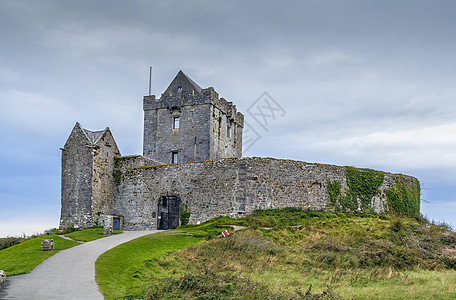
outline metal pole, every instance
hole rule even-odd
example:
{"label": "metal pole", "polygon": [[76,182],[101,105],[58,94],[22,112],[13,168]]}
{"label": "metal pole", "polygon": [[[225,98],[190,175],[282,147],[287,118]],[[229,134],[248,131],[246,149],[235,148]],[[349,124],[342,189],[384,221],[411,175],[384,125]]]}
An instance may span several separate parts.
{"label": "metal pole", "polygon": [[149,76],[150,74],[149,79],[149,97],[151,94],[151,86],[152,72],[152,67],[150,67],[150,72]]}

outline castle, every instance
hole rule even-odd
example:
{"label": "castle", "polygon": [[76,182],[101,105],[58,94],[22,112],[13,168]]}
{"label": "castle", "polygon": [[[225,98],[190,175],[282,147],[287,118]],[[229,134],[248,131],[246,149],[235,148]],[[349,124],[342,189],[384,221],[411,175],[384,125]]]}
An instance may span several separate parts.
{"label": "castle", "polygon": [[62,150],[62,178],[60,227],[107,225],[124,230],[170,229],[179,226],[183,208],[190,212],[190,223],[196,224],[221,215],[236,217],[244,216],[257,209],[293,207],[349,211],[369,211],[379,213],[396,212],[410,214],[419,214],[420,197],[419,182],[414,177],[371,170],[269,158],[242,158],[242,132],[244,125],[244,117],[232,103],[220,97],[212,87],[203,89],[181,71],[180,71],[159,99],[152,95],[143,98],[144,122],[144,134],[143,155],[121,156],[109,127],[101,131],[90,131],[76,123]]}

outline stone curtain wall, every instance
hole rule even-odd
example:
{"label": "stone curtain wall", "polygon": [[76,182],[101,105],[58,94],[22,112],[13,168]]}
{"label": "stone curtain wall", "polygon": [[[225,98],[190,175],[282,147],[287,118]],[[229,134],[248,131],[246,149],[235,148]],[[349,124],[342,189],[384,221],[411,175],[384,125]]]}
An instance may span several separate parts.
{"label": "stone curtain wall", "polygon": [[138,155],[131,156],[116,157],[114,171],[113,170],[115,189],[114,206],[111,215],[122,217],[123,223],[121,228],[124,230],[156,229],[156,218],[152,215],[156,215],[158,199],[155,199],[155,204],[149,202],[149,189],[145,184],[146,181],[142,178],[142,167],[149,165],[159,165],[160,162]]}
{"label": "stone curtain wall", "polygon": [[[167,194],[180,196],[183,202],[187,202],[191,211],[190,223],[199,223],[220,215],[235,217],[243,216],[257,209],[293,207],[316,209],[335,209],[329,205],[328,181],[341,183],[341,196],[347,195],[348,187],[344,167],[268,158],[232,158],[174,165],[131,167],[140,157],[134,157],[127,159],[119,158],[118,169],[122,177],[117,186],[117,191],[113,213],[124,217],[124,230],[156,228],[156,214],[159,197]],[[384,178],[377,194],[371,199],[370,210],[376,212],[387,212],[386,190],[390,189],[396,182],[398,175],[383,172]],[[414,177],[400,176],[411,186],[418,182]]]}

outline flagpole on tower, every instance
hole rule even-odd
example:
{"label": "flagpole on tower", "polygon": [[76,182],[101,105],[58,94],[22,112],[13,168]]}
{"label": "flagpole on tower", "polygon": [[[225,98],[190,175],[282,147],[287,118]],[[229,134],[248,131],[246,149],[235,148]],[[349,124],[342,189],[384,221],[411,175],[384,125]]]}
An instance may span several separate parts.
{"label": "flagpole on tower", "polygon": [[152,67],[150,67],[149,78],[149,97],[151,94],[151,87],[152,73]]}

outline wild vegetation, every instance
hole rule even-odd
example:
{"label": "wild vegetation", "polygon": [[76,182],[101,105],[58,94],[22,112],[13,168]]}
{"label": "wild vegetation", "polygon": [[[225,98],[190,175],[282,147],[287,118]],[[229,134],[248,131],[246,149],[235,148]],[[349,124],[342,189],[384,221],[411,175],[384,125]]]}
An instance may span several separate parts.
{"label": "wild vegetation", "polygon": [[0,250],[2,250],[18,244],[26,240],[26,237],[9,237],[11,236],[4,238],[0,238]]}
{"label": "wild vegetation", "polygon": [[[280,210],[260,210],[243,219],[217,218],[197,226],[191,225],[161,234],[159,243],[155,239],[158,235],[138,239],[134,247],[127,244],[108,252],[103,261],[97,261],[97,277],[106,299],[133,298],[158,299],[348,299],[370,299],[433,298],[450,299],[456,297],[456,234],[445,226],[432,224],[422,218],[367,214],[349,214],[338,212],[319,212],[289,208]],[[120,255],[136,256],[134,263],[122,264],[121,269],[113,269],[102,274],[100,268],[116,263]],[[247,228],[234,232],[228,238],[215,238],[228,225],[246,226]],[[163,248],[158,255],[153,248],[158,244],[163,245],[168,238],[174,239],[172,252]],[[105,285],[100,280],[111,282],[115,277],[117,284]],[[185,241],[193,246],[188,247],[181,242]],[[117,291],[116,296],[107,290]],[[140,244],[142,251],[135,251]]]}

